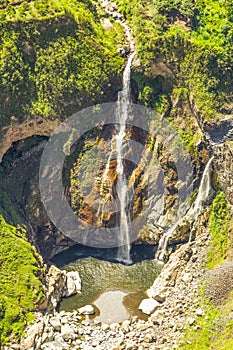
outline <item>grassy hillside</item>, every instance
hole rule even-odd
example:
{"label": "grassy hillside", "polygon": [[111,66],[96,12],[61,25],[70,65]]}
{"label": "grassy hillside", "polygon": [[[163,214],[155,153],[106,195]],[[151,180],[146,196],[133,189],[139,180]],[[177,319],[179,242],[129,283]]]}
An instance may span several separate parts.
{"label": "grassy hillside", "polygon": [[[233,15],[232,0],[226,0],[222,1],[214,0],[146,0],[142,1],[134,0],[117,0],[120,8],[130,22],[135,34],[138,55],[146,68],[145,73],[149,76],[154,73],[149,69],[155,61],[162,60],[169,66],[175,75],[175,88],[186,88],[189,94],[193,94],[195,101],[205,120],[210,120],[217,117],[221,113],[232,109],[232,85],[233,73],[231,68],[233,61],[232,52],[233,30]],[[144,95],[152,85],[144,83],[141,102],[145,102]],[[160,95],[164,94],[163,100],[168,97],[170,91],[160,91]]]}
{"label": "grassy hillside", "polygon": [[42,270],[39,266],[39,258],[33,247],[25,240],[23,231],[7,224],[4,219],[0,215],[0,344],[6,344],[12,332],[15,336],[19,336],[22,332],[26,322],[33,319],[33,315],[31,312],[36,310],[36,306],[43,296],[42,285],[38,277],[41,274]]}
{"label": "grassy hillside", "polygon": [[93,5],[91,0],[82,1],[70,0],[37,0],[35,1],[24,1],[16,6],[9,5],[4,9],[0,9],[0,30],[1,34],[0,47],[0,119],[1,125],[9,123],[9,118],[23,119],[32,116],[39,115],[49,118],[69,116],[73,112],[88,105],[101,101],[107,89],[114,92],[119,86],[110,86],[121,70],[123,63],[123,59],[117,55],[117,46],[123,39],[123,29],[117,24],[106,32],[100,22],[100,17]]}
{"label": "grassy hillside", "polygon": [[204,317],[199,317],[195,323],[195,327],[190,326],[186,331],[184,342],[179,348],[181,350],[203,350],[207,349],[222,350],[230,350],[233,346],[233,336],[232,332],[233,326],[233,319],[232,312],[233,304],[232,281],[232,251],[233,249],[232,240],[233,220],[230,207],[223,192],[219,192],[213,202],[210,217],[209,228],[212,235],[212,241],[207,263],[206,267],[211,270],[210,275],[203,283],[200,290],[198,304],[197,308],[204,310]]}

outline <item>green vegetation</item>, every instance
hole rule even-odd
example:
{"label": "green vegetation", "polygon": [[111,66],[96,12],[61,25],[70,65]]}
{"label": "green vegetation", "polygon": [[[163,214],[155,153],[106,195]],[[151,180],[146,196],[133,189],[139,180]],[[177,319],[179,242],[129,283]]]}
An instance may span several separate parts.
{"label": "green vegetation", "polygon": [[[117,45],[123,40],[122,28],[118,25],[112,27],[109,31],[105,31],[100,22],[100,17],[90,0],[82,1],[51,0],[47,1],[41,0],[37,0],[29,2],[23,2],[17,6],[8,5],[5,9],[0,10],[0,30],[1,34],[0,47],[0,121],[1,125],[9,123],[9,117],[15,117],[21,120],[34,115],[53,118],[58,117],[63,118],[83,107],[103,100],[103,95],[107,88],[111,90],[111,84],[121,69],[124,61],[117,53]],[[118,86],[113,86],[112,90],[117,90]]]}
{"label": "green vegetation", "polygon": [[[198,303],[200,308],[205,311],[205,316],[199,316],[195,323],[195,327],[191,325],[186,331],[183,344],[178,348],[181,350],[203,350],[207,349],[220,350],[230,350],[233,346],[233,336],[232,338],[233,321],[231,316],[233,305],[233,294],[230,295],[227,300],[226,300],[218,306],[214,307],[211,302],[205,297],[205,282],[200,290]],[[223,192],[219,192],[214,199],[210,216],[210,221],[209,225],[212,236],[212,240],[210,253],[208,255],[207,268],[213,269],[221,265],[228,256],[231,256],[232,252],[232,245],[228,244],[233,242],[230,236],[232,228],[232,224],[231,209]],[[210,281],[206,283],[211,283]]]}
{"label": "green vegetation", "polygon": [[[122,27],[118,24],[114,24],[106,31],[101,23],[102,18],[91,0],[57,0],[13,1],[0,1],[0,124],[1,128],[14,122],[37,117],[63,119],[81,108],[112,98],[119,88],[117,81],[117,75],[121,72],[124,61],[117,53],[117,46],[122,44],[124,36]],[[0,346],[6,343],[11,335],[18,336],[22,334],[26,322],[32,319],[32,312],[37,309],[37,305],[43,296],[42,285],[38,277],[41,273],[36,252],[21,234],[21,230],[7,224],[0,215]],[[20,220],[7,194],[7,185],[0,168],[0,188],[1,192],[0,207],[0,214],[12,221],[19,224]]]}
{"label": "green vegetation", "polygon": [[42,284],[38,277],[41,274],[42,270],[39,266],[39,257],[33,247],[24,238],[25,234],[23,230],[19,228],[18,229],[6,223],[4,219],[0,215],[0,344],[6,344],[12,332],[16,336],[22,334],[25,324],[33,319],[32,311],[36,311],[36,306],[43,296]]}
{"label": "green vegetation", "polygon": [[209,268],[213,268],[219,265],[227,257],[228,243],[229,233],[229,229],[231,221],[231,209],[229,205],[223,192],[219,192],[213,202],[212,208],[210,216],[210,223],[209,225],[212,236],[212,245],[211,250],[208,256],[208,260],[207,267]]}
{"label": "green vegetation", "polygon": [[[145,74],[153,77],[153,64],[160,61],[165,62],[175,75],[176,80],[172,82],[175,88],[187,88],[189,93],[193,95],[195,101],[204,119],[209,120],[217,117],[223,108],[227,110],[231,106],[233,93],[232,87],[233,73],[231,68],[233,63],[232,50],[233,19],[232,0],[226,0],[222,1],[214,0],[146,0],[142,1],[134,0],[117,0],[120,10],[126,15],[134,31],[138,55],[146,68]],[[165,91],[169,96],[171,91]],[[155,89],[154,94],[158,93]]]}
{"label": "green vegetation", "polygon": [[199,305],[201,309],[205,311],[205,316],[199,316],[195,323],[195,330],[193,326],[191,326],[187,329],[183,344],[179,346],[179,350],[206,350],[210,349],[217,350],[228,350],[232,349],[233,343],[232,332],[233,322],[230,316],[233,305],[233,295],[230,296],[224,303],[217,307],[213,307],[209,301],[205,297],[203,288],[200,294],[201,296],[199,301]]}

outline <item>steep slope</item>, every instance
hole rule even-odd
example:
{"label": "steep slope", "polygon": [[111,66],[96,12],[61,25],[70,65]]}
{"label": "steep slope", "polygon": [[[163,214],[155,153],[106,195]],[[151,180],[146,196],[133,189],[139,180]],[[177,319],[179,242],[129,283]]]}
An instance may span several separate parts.
{"label": "steep slope", "polygon": [[26,323],[32,321],[34,317],[32,312],[36,311],[40,302],[43,297],[43,291],[42,284],[39,277],[43,272],[41,259],[35,250],[25,238],[25,231],[20,228],[16,228],[7,224],[4,219],[0,215],[0,301],[0,346],[7,342],[12,332],[15,336],[19,337],[22,333]]}
{"label": "steep slope", "polygon": [[0,9],[0,24],[1,36],[0,51],[1,55],[0,82],[0,104],[1,112],[0,121],[2,129],[1,158],[11,143],[34,134],[48,135],[52,120],[55,127],[60,119],[61,120],[83,107],[99,102],[110,100],[110,96],[115,96],[120,84],[117,78],[121,70],[124,61],[117,53],[117,45],[121,45],[124,38],[123,31],[119,25],[112,25],[105,31],[101,21],[101,16],[96,10],[91,1],[75,1],[71,2],[61,1],[24,1],[16,6],[8,6],[4,9]]}
{"label": "steep slope", "polygon": [[[134,31],[138,55],[143,65],[143,71],[146,77],[164,78],[169,82],[161,84],[159,99],[152,95],[154,86],[145,82],[140,91],[139,99],[143,102],[166,107],[171,94],[178,96],[185,91],[190,100],[194,101],[201,114],[201,120],[206,121],[215,120],[223,116],[232,114],[232,72],[230,68],[232,64],[232,55],[231,51],[233,26],[232,21],[232,6],[231,1],[195,1],[191,0],[185,1],[171,1],[167,0],[159,1],[136,1],[118,0],[120,8],[125,14],[130,22]],[[166,74],[163,74],[162,69],[156,74],[156,66],[158,71],[162,62],[167,67],[166,71],[170,73],[170,79],[166,79]]]}

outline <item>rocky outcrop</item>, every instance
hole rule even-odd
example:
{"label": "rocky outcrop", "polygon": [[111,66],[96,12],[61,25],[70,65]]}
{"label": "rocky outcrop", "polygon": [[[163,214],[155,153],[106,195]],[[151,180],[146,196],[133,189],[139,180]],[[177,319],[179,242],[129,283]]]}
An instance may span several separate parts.
{"label": "rocky outcrop", "polygon": [[36,119],[32,119],[24,122],[20,124],[13,119],[9,125],[2,128],[3,132],[3,135],[1,139],[0,146],[0,163],[4,155],[14,142],[34,136],[34,135],[47,136],[49,137],[57,126],[62,122],[57,119],[53,120],[44,119],[37,117]]}
{"label": "rocky outcrop", "polygon": [[49,269],[48,273],[46,275],[46,280],[44,281],[45,289],[45,297],[43,301],[40,306],[40,310],[46,310],[46,312],[50,312],[55,310],[58,304],[63,297],[68,297],[77,293],[81,293],[81,280],[78,272],[73,272],[75,271],[68,272],[64,270],[61,270],[53,265]]}
{"label": "rocky outcrop", "polygon": [[[49,218],[41,200],[39,184],[39,169],[41,156],[43,151],[47,144],[47,137],[34,136],[15,142],[5,155],[2,162],[3,173],[0,175],[7,189],[7,196],[11,202],[13,207],[19,218],[17,222],[19,221],[24,224],[27,231],[27,239],[33,244],[47,263],[51,257],[73,245],[75,243],[58,231]],[[6,212],[7,221],[14,223],[14,218],[8,217]]]}
{"label": "rocky outcrop", "polygon": [[214,151],[215,155],[214,164],[216,172],[217,177],[218,185],[220,188],[226,195],[230,203],[233,204],[233,180],[232,176],[233,172],[233,161],[232,163],[233,155],[233,141],[226,141],[225,143],[214,147]]}

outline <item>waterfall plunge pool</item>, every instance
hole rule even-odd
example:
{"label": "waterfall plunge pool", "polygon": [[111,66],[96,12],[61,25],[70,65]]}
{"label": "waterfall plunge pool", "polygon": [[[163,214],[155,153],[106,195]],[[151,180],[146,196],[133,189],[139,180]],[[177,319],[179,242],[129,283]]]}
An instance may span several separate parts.
{"label": "waterfall plunge pool", "polygon": [[95,308],[95,318],[102,323],[108,323],[121,322],[127,319],[131,316],[137,316],[138,318],[146,320],[147,316],[140,311],[138,307],[142,299],[146,297],[145,291],[152,285],[155,279],[161,271],[162,265],[153,259],[155,252],[155,247],[144,244],[133,245],[131,249],[131,257],[134,263],[131,265],[124,265],[118,262],[113,258],[117,252],[117,249],[98,249],[76,245],[66,251],[55,256],[52,261],[59,267],[68,271],[78,271],[80,275],[82,283],[82,293],[65,299],[60,303],[59,310],[72,311],[91,303]]}

